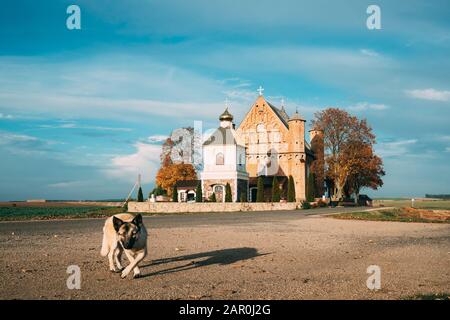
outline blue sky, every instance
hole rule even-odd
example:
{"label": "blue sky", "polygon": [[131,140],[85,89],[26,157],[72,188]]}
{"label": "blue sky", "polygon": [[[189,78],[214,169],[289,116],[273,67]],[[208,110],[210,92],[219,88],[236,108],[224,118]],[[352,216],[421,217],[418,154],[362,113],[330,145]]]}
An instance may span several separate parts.
{"label": "blue sky", "polygon": [[[238,124],[257,96],[256,88],[262,84],[267,99],[278,106],[283,96],[288,114],[298,110],[309,121],[315,112],[331,106],[343,108],[358,116],[367,118],[377,136],[377,152],[383,157],[387,174],[384,187],[368,194],[376,196],[422,196],[426,193],[450,193],[450,3],[446,1],[275,1],[55,1],[19,1],[2,2],[0,19],[0,200],[16,200],[34,198],[59,199],[93,199],[125,197],[139,172],[143,175],[145,193],[150,191],[159,162],[160,140],[174,128],[192,125],[194,120],[204,120],[204,129],[214,127],[227,99]],[[382,30],[366,29],[366,9],[372,3],[381,7]],[[71,3],[81,7],[81,30],[68,30],[66,9]]]}

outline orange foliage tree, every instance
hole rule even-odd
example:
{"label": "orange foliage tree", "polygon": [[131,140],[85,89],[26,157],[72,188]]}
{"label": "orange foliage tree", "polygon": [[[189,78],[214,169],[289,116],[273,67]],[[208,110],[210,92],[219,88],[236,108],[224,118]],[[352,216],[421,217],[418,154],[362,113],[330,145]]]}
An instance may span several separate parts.
{"label": "orange foliage tree", "polygon": [[324,132],[325,164],[326,178],[332,181],[333,189],[333,194],[336,199],[342,199],[344,196],[344,189],[348,184],[352,185],[353,190],[358,192],[363,187],[376,187],[382,185],[381,177],[384,173],[381,160],[378,156],[374,155],[372,146],[375,142],[375,136],[372,131],[366,120],[360,120],[344,110],[336,108],[329,108],[315,114],[315,118],[312,122],[313,128],[321,128]]}
{"label": "orange foliage tree", "polygon": [[184,180],[196,180],[197,176],[194,168],[192,164],[178,163],[172,163],[169,156],[166,156],[161,167],[158,172],[156,176],[156,184],[165,190],[166,190],[168,195],[171,196],[173,188],[177,181]]}

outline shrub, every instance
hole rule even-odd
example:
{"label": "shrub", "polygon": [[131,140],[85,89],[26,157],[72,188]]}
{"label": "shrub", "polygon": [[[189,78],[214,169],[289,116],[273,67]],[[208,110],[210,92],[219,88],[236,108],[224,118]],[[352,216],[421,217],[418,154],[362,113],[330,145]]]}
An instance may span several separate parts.
{"label": "shrub", "polygon": [[178,195],[177,188],[175,185],[172,190],[172,201],[174,202],[178,202]]}
{"label": "shrub", "polygon": [[217,195],[213,192],[209,198],[209,202],[217,202],[216,196]]}
{"label": "shrub", "polygon": [[307,195],[306,197],[307,201],[312,202],[314,201],[315,193],[315,177],[313,173],[311,173],[308,175],[307,188]]}
{"label": "shrub", "polygon": [[157,186],[151,191],[149,196],[151,196],[152,193],[155,197],[158,196],[163,195],[167,195],[167,191],[162,188],[163,187]]}
{"label": "shrub", "polygon": [[288,185],[288,197],[287,201],[290,202],[295,202],[295,187],[294,180],[292,176],[289,176]]}
{"label": "shrub", "polygon": [[196,202],[201,202],[203,201],[202,188],[201,181],[199,181],[199,182],[196,189]]}
{"label": "shrub", "polygon": [[257,186],[257,191],[256,202],[264,202],[264,184],[263,177],[261,176],[258,177]]}
{"label": "shrub", "polygon": [[137,199],[137,202],[144,202],[143,194],[142,189],[143,188],[139,187]]}
{"label": "shrub", "polygon": [[311,204],[309,202],[305,201],[303,202],[302,203],[302,209],[311,209]]}
{"label": "shrub", "polygon": [[231,187],[229,183],[227,183],[225,189],[226,189],[225,198],[225,202],[232,202],[232,196]]}
{"label": "shrub", "polygon": [[272,187],[272,202],[280,202],[280,189],[278,181],[278,180],[275,175],[273,178]]}

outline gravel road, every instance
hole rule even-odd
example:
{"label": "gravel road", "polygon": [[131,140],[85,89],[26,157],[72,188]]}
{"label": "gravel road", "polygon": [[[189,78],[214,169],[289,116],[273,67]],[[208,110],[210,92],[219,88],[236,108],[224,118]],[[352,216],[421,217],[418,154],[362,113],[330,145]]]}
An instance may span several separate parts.
{"label": "gravel road", "polygon": [[[322,214],[360,209],[317,209],[307,216],[304,211],[252,213],[226,213],[156,216],[143,219],[149,231],[149,254],[142,264],[141,271],[144,277],[139,279],[120,279],[119,274],[109,273],[106,258],[99,256],[103,219],[87,219],[52,221],[6,222],[0,223],[0,299],[397,299],[418,294],[450,292],[450,224],[357,221],[333,219]],[[366,287],[367,269],[371,264],[381,267],[381,290],[373,291]],[[69,290],[66,285],[68,265],[78,265],[81,270],[81,290]]]}

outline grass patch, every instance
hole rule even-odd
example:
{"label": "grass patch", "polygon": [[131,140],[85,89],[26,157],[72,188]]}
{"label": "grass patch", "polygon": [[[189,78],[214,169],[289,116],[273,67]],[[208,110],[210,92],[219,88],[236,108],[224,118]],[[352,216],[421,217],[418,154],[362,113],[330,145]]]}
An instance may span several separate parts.
{"label": "grass patch", "polygon": [[403,208],[397,208],[390,210],[382,210],[362,212],[354,212],[337,214],[332,216],[332,217],[340,219],[364,220],[375,221],[385,221],[408,222],[445,223],[450,223],[449,217],[441,217],[430,215],[423,214],[423,210],[418,210],[417,214],[414,210]]}
{"label": "grass patch", "polygon": [[56,207],[49,206],[49,207],[42,206],[40,207],[0,207],[0,221],[10,221],[33,220],[67,219],[72,218],[90,218],[105,217],[124,212],[124,209],[119,207],[110,207],[88,206],[78,206]]}
{"label": "grass patch", "polygon": [[[414,203],[414,207],[419,209],[434,210],[450,210],[450,200],[437,200],[433,201],[429,200],[424,201],[422,200],[416,200]],[[412,202],[409,198],[409,200],[405,199],[378,199],[374,201],[374,205],[382,205],[388,207],[396,207],[400,208],[405,207],[411,207]]]}
{"label": "grass patch", "polygon": [[440,293],[438,294],[419,294],[411,297],[407,297],[406,300],[444,300],[449,301],[450,299],[450,293]]}

